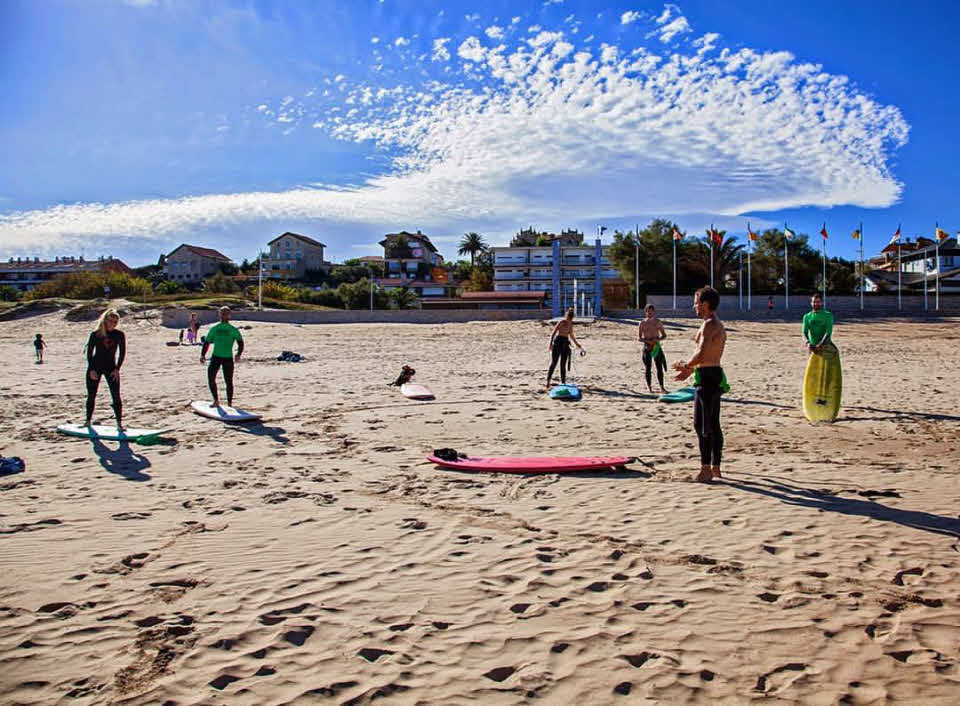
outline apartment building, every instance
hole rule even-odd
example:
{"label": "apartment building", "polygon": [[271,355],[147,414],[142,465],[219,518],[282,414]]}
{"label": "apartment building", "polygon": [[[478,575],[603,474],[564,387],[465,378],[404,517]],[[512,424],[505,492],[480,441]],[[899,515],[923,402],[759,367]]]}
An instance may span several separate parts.
{"label": "apartment building", "polygon": [[268,278],[288,281],[303,279],[307,270],[329,272],[333,264],[324,260],[325,245],[310,237],[290,232],[286,232],[268,242],[269,256],[263,257],[262,262],[264,273]]}
{"label": "apartment building", "polygon": [[200,283],[203,279],[220,271],[221,264],[232,264],[231,259],[214,249],[202,247],[183,243],[164,257],[163,272],[167,279],[182,283]]}
{"label": "apartment building", "polygon": [[7,285],[22,291],[28,291],[49,280],[63,274],[82,272],[98,272],[113,271],[131,274],[132,270],[123,262],[110,256],[103,256],[93,260],[87,260],[82,256],[78,257],[68,256],[66,257],[57,257],[53,260],[42,260],[38,257],[30,258],[11,258],[6,262],[0,262],[0,285]]}

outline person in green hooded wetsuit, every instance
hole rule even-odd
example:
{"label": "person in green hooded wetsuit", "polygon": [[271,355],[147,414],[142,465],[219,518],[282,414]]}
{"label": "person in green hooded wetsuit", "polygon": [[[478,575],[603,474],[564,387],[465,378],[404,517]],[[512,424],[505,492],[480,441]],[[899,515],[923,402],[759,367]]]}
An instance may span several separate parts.
{"label": "person in green hooded wetsuit", "polygon": [[825,343],[831,342],[834,319],[833,314],[822,307],[822,296],[816,292],[811,298],[811,311],[805,314],[802,321],[802,335],[810,353],[819,353]]}
{"label": "person in green hooded wetsuit", "polygon": [[658,381],[662,393],[667,393],[664,384],[664,372],[667,366],[667,361],[659,343],[667,337],[662,323],[656,316],[654,304],[648,304],[645,308],[645,318],[640,323],[638,329],[638,339],[643,346],[642,358],[645,370],[645,378],[648,391],[652,393],[651,365],[655,362]]}

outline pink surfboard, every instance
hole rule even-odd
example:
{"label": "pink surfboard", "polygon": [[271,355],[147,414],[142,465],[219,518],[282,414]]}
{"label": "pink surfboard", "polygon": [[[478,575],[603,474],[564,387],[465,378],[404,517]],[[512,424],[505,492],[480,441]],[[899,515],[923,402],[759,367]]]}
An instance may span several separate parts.
{"label": "pink surfboard", "polygon": [[446,468],[471,471],[518,473],[558,473],[608,469],[623,466],[633,462],[635,457],[505,457],[501,456],[485,457],[468,457],[452,461],[446,461],[431,454],[427,457],[431,462]]}

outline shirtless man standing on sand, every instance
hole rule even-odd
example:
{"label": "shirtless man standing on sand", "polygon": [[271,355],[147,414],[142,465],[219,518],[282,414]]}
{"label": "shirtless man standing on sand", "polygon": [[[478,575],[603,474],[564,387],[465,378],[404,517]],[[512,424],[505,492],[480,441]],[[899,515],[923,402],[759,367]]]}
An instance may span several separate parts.
{"label": "shirtless man standing on sand", "polygon": [[667,337],[663,324],[656,316],[654,304],[648,304],[645,308],[645,318],[640,322],[638,330],[638,339],[643,346],[642,359],[645,370],[645,378],[648,391],[652,393],[651,365],[655,363],[657,376],[661,392],[666,393],[667,391],[664,386],[664,373],[667,363],[661,347],[659,343]]}
{"label": "shirtless man standing on sand", "polygon": [[674,379],[682,381],[694,374],[696,391],[694,402],[694,426],[698,437],[701,461],[701,471],[695,480],[708,483],[711,479],[722,477],[720,468],[723,444],[723,435],[720,423],[720,400],[726,382],[721,363],[726,340],[725,328],[715,313],[719,304],[719,295],[712,287],[706,286],[696,291],[694,299],[694,311],[703,322],[694,339],[697,346],[695,354],[685,363],[678,361],[672,366],[678,373]]}

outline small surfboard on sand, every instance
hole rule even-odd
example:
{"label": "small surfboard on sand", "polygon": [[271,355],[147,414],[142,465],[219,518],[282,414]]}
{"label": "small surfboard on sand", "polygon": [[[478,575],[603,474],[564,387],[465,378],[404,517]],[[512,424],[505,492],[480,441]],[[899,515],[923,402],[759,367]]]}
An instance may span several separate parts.
{"label": "small surfboard on sand", "polygon": [[413,383],[406,383],[400,386],[401,394],[410,399],[421,400],[431,400],[435,398],[434,394],[429,388],[424,385]]}
{"label": "small surfboard on sand", "polygon": [[569,400],[577,400],[581,399],[581,391],[576,385],[568,384],[562,384],[552,387],[549,391],[549,395],[552,399]]}
{"label": "small surfboard on sand", "polygon": [[696,388],[692,387],[686,387],[660,396],[659,401],[670,403],[686,402],[694,400]]}
{"label": "small surfboard on sand", "polygon": [[156,437],[169,431],[169,429],[154,429],[128,428],[123,431],[118,430],[115,426],[101,425],[95,425],[87,426],[79,424],[65,423],[57,426],[57,431],[66,435],[81,438],[88,438],[102,440],[127,441],[136,441],[141,438]]}
{"label": "small surfboard on sand", "polygon": [[558,473],[612,469],[624,466],[635,461],[635,457],[508,457],[500,456],[459,458],[455,461],[446,461],[431,454],[427,458],[434,463],[445,468],[469,471],[517,473]]}
{"label": "small surfboard on sand", "polygon": [[802,402],[805,417],[812,422],[832,421],[837,418],[841,403],[842,391],[842,369],[839,352],[834,344],[828,342],[823,345],[820,353],[811,353],[808,359],[804,376]]}
{"label": "small surfboard on sand", "polygon": [[215,406],[210,402],[206,401],[193,401],[190,406],[192,411],[202,416],[224,422],[232,423],[258,421],[261,419],[260,415],[226,405],[222,404]]}

